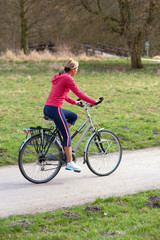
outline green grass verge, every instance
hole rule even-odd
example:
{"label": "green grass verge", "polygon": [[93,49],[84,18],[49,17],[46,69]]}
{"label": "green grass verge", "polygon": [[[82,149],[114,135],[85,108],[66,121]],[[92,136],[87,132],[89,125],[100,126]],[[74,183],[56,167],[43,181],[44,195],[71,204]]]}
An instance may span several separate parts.
{"label": "green grass verge", "polygon": [[[136,149],[160,145],[160,120],[159,116],[160,102],[160,66],[155,62],[144,62],[144,69],[138,70],[134,70],[130,69],[130,62],[125,58],[110,58],[112,59],[100,60],[80,61],[79,73],[75,76],[75,80],[80,89],[90,96],[96,99],[101,96],[105,98],[104,102],[96,108],[97,114],[96,123],[98,127],[102,127],[114,131],[120,138],[122,143],[123,149]],[[1,90],[0,101],[1,109],[0,113],[1,123],[0,146],[0,165],[11,164],[17,163],[18,153],[16,153],[25,137],[22,132],[22,128],[33,126],[43,126],[47,127],[50,123],[46,122],[43,118],[43,107],[51,88],[51,78],[59,69],[63,62],[57,61],[39,61],[35,62],[29,61],[6,61],[0,60],[0,78]],[[78,113],[79,117],[76,127],[72,128],[72,131],[81,124],[85,117],[83,109],[74,106],[67,103],[62,106]],[[83,152],[84,143],[82,143],[81,152]],[[76,99],[77,97],[70,93],[70,95]]]}
{"label": "green grass verge", "polygon": [[148,191],[142,192],[132,195],[128,195],[121,197],[110,197],[106,199],[97,198],[95,202],[87,204],[66,209],[59,209],[52,212],[38,213],[40,214],[18,216],[14,215],[7,218],[0,219],[0,239],[3,240],[9,239],[16,240],[18,239],[23,240],[63,240],[61,239],[70,240],[84,240],[89,239],[94,240],[98,239],[135,240],[160,240],[160,201],[158,206],[153,205],[153,201],[152,198],[156,196],[160,198],[160,190],[155,190],[153,191]]}

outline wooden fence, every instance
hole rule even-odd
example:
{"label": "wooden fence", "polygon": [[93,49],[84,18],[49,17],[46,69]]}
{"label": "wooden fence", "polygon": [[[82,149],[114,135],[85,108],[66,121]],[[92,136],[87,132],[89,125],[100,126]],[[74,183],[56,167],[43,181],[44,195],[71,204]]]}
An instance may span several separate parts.
{"label": "wooden fence", "polygon": [[[86,55],[94,55],[97,53],[95,52],[100,52],[102,54],[104,53],[114,55],[128,57],[129,55],[129,54],[128,50],[121,48],[116,47],[104,44],[98,43],[97,43],[93,46],[85,44],[74,44],[75,48],[80,49],[86,53]],[[55,43],[49,42],[48,44],[44,43],[30,43],[29,46],[29,50],[31,51],[35,50],[37,51],[41,51],[48,50],[52,52],[56,52],[56,48]]]}

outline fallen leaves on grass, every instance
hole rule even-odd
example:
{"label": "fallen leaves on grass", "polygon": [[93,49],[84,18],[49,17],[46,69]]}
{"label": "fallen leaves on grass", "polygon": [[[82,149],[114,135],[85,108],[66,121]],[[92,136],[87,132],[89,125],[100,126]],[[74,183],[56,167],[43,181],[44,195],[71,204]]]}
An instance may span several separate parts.
{"label": "fallen leaves on grass", "polygon": [[80,214],[70,211],[66,211],[64,214],[64,215],[73,219],[79,220],[81,216]]}

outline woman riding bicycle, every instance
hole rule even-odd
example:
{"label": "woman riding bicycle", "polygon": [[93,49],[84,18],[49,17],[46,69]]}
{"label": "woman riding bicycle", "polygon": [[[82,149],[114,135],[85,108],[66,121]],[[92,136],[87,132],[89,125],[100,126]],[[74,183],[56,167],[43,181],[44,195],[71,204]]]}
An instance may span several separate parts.
{"label": "woman riding bicycle", "polygon": [[76,84],[72,77],[74,77],[78,70],[78,62],[71,59],[69,59],[66,63],[64,68],[60,70],[60,72],[55,75],[52,80],[52,88],[50,93],[47,99],[44,109],[44,114],[51,118],[55,123],[57,127],[60,131],[63,137],[63,145],[66,155],[67,161],[66,170],[73,170],[77,172],[81,172],[82,168],[78,166],[73,162],[72,161],[72,156],[71,137],[69,129],[72,125],[74,125],[77,119],[77,114],[68,110],[64,109],[61,108],[62,105],[65,99],[68,103],[70,103],[76,105],[80,105],[80,102],[75,100],[71,98],[66,94],[68,94],[70,90],[79,98],[93,105],[97,102],[93,99],[89,97],[80,90]]}

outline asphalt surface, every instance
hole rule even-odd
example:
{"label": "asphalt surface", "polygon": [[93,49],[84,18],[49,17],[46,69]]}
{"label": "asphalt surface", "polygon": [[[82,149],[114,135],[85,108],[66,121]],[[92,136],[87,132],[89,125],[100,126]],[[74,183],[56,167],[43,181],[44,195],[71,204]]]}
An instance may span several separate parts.
{"label": "asphalt surface", "polygon": [[6,217],[13,214],[19,214],[34,213],[54,210],[58,208],[69,207],[93,201],[98,197],[120,196],[150,189],[160,189],[160,147],[152,148],[134,151],[124,151],[121,163],[116,171],[107,177],[99,177],[95,175],[88,169],[87,164],[83,165],[82,160],[77,163],[84,168],[81,173],[77,173],[70,171],[66,171],[63,167],[59,173],[54,179],[47,183],[38,185],[28,182],[21,174],[17,166],[0,167],[0,217]]}

